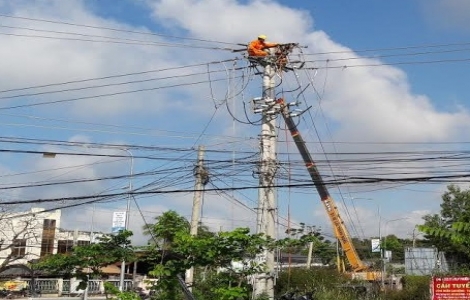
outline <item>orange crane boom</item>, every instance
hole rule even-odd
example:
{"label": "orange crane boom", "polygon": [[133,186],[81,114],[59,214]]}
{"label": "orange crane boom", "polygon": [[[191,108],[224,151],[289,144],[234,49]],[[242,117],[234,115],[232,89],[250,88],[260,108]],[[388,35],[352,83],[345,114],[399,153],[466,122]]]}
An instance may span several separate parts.
{"label": "orange crane boom", "polygon": [[[324,206],[327,212],[329,218],[333,226],[335,234],[340,243],[353,272],[357,274],[359,278],[367,280],[377,280],[379,273],[375,272],[366,272],[369,268],[360,258],[353,244],[351,237],[340,216],[338,209],[325,184],[321,175],[318,170],[304,141],[292,117],[288,106],[284,101],[284,99],[279,99],[275,102],[280,106],[280,111],[291,134],[295,144],[302,157],[313,182]],[[359,274],[359,272],[364,272],[363,274]]]}

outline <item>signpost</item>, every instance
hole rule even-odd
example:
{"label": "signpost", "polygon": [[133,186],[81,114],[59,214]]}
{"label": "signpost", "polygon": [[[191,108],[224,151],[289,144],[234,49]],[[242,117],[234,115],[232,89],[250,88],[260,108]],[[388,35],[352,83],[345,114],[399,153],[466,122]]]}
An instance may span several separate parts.
{"label": "signpost", "polygon": [[113,233],[117,233],[126,229],[126,212],[114,212],[113,215],[112,224],[112,228],[111,232]]}
{"label": "signpost", "polygon": [[470,277],[433,277],[431,283],[431,300],[461,300],[470,299]]}

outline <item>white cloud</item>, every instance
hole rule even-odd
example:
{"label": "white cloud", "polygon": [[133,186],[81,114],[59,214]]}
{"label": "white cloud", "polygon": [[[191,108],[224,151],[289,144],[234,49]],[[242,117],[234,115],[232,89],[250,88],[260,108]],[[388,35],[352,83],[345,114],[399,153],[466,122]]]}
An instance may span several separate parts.
{"label": "white cloud", "polygon": [[[327,73],[326,86],[322,107],[325,114],[333,120],[341,124],[335,138],[341,141],[350,140],[359,141],[398,141],[405,142],[428,141],[440,141],[451,140],[463,133],[461,129],[469,127],[468,112],[456,108],[456,112],[440,112],[433,105],[431,99],[424,95],[417,95],[412,93],[405,72],[391,66],[369,67],[353,67],[360,65],[381,65],[380,60],[362,58],[349,49],[334,42],[322,32],[310,34],[308,40],[315,52],[346,52],[341,54],[332,54],[322,58],[332,60],[326,65],[321,64],[317,67],[347,66],[352,65],[343,69],[326,70],[322,73]],[[350,58],[345,61],[335,62],[336,59],[345,57]],[[326,75],[320,76],[316,81],[321,83]]]}
{"label": "white cloud", "polygon": [[[459,136],[470,127],[468,112],[457,106],[453,112],[442,112],[437,110],[428,96],[413,93],[405,73],[392,65],[379,67],[353,67],[328,70],[320,69],[316,84],[320,85],[326,79],[326,90],[323,101],[323,111],[328,118],[340,124],[335,135],[336,140],[358,140],[377,141],[386,138],[391,141],[440,141],[451,140]],[[215,40],[236,41],[251,39],[260,32],[268,34],[273,40],[288,41],[298,41],[308,47],[308,53],[329,53],[341,51],[345,53],[325,55],[320,58],[330,60],[328,66],[381,64],[380,60],[362,58],[346,47],[332,40],[324,31],[312,31],[312,18],[304,12],[282,6],[274,1],[253,1],[243,4],[233,0],[221,1],[204,0],[200,1],[184,0],[172,1],[171,0],[150,1],[157,21],[166,24],[170,27],[190,32],[193,36]],[[272,16],[282,16],[284,22],[272,22]],[[344,63],[335,61],[336,58],[351,58]],[[256,19],[256,27],[250,20]],[[316,67],[324,67],[320,62]]]}
{"label": "white cloud", "polygon": [[[469,127],[467,112],[457,108],[455,112],[439,112],[426,95],[416,95],[412,93],[405,73],[393,66],[348,68],[341,70],[321,70],[316,80],[319,85],[326,76],[326,91],[323,101],[323,109],[326,116],[340,125],[335,134],[336,140],[357,139],[377,140],[385,136],[390,140],[411,141],[421,140],[428,141],[450,140]],[[157,47],[94,43],[1,36],[1,42],[9,47],[2,47],[0,53],[4,58],[0,64],[0,75],[11,80],[2,83],[2,88],[8,88],[95,77],[181,65],[199,59],[210,59],[209,52],[202,53]],[[148,1],[158,23],[178,32],[188,32],[190,37],[233,42],[247,41],[262,32],[268,34],[275,41],[299,41],[309,47],[308,53],[347,51],[343,55],[334,54],[324,57],[333,60],[339,57],[359,58],[352,64],[381,64],[378,60],[360,58],[346,47],[331,40],[325,32],[312,30],[313,19],[304,11],[288,8],[273,1],[252,1],[242,4],[234,0],[209,0],[197,1],[187,0]],[[190,116],[193,112],[208,115],[212,112],[209,87],[181,88],[176,95],[164,90],[126,95],[96,98],[78,101],[69,106],[58,105],[62,109],[66,109],[73,115],[90,118],[97,117],[128,116],[132,113],[161,115],[168,112]],[[23,3],[11,6],[16,14],[28,17],[46,19],[62,18],[70,22],[97,26],[136,30],[130,26],[93,15],[80,1],[56,1],[50,0],[31,8]],[[39,101],[81,97],[175,84],[181,81],[143,83],[131,86],[107,87],[91,91],[86,90],[53,96],[38,96]],[[117,37],[137,38],[135,36],[98,29],[88,30],[76,28],[76,32]],[[63,26],[55,24],[39,23],[43,29],[58,30]],[[214,84],[217,95],[222,95],[224,81],[222,85]],[[21,26],[21,20],[8,20],[8,25]],[[273,16],[282,16],[283,22],[273,22]],[[12,29],[13,34],[26,33],[18,29]],[[138,77],[146,79],[160,75],[156,74]],[[155,41],[165,41],[160,37],[151,37]],[[165,76],[180,72],[165,72]],[[203,75],[197,79],[207,79],[207,75]],[[256,19],[256,27],[251,23]]]}
{"label": "white cloud", "polygon": [[[265,33],[269,39],[284,42],[298,41],[312,26],[313,21],[307,12],[286,7],[274,1],[258,0],[243,4],[235,0],[206,0],[202,1],[186,0],[149,0],[148,3],[152,6],[156,20],[172,29],[178,28],[189,32],[196,37],[220,41],[233,42],[247,42],[260,34]],[[282,16],[282,22],[275,21]]]}
{"label": "white cloud", "polygon": [[[379,68],[348,68],[344,70],[321,71],[318,81],[328,72],[327,89],[323,103],[324,113],[333,120],[348,125],[339,127],[337,139],[352,138],[367,132],[367,138],[371,140],[384,136],[405,141],[420,139],[433,141],[451,139],[450,133],[458,134],[469,126],[469,117],[466,111],[440,112],[432,105],[432,100],[425,95],[416,95],[411,92],[406,76],[402,71],[394,67],[383,66]],[[136,46],[37,39],[2,36],[2,44],[6,45],[0,52],[3,57],[0,76],[11,79],[7,83],[3,81],[2,88],[31,85],[76,79],[97,77],[134,71],[166,67],[189,61],[192,57],[184,56],[190,52],[175,52],[168,48]],[[179,32],[187,32],[194,37],[233,42],[247,41],[263,31],[277,41],[298,41],[309,46],[309,52],[330,52],[350,50],[331,40],[325,32],[312,31],[313,19],[304,11],[288,8],[273,1],[251,1],[244,5],[234,0],[170,1],[149,1],[157,22]],[[170,101],[171,93],[159,93],[157,99],[150,101],[155,95],[151,93],[125,95],[84,100],[74,103],[70,108],[70,112],[92,116],[102,115],[112,116],[132,112],[152,111],[158,114],[174,104],[184,115],[184,109],[192,112],[197,108],[201,114],[211,101],[199,101],[197,105],[191,100],[201,96],[207,97],[208,88],[198,88],[188,91],[180,91],[186,96]],[[24,1],[12,6],[15,14],[28,17],[48,19],[61,19],[91,26],[127,29],[137,29],[122,23],[104,19],[92,14],[78,1],[48,1],[42,4],[28,5]],[[57,96],[53,99],[68,99],[76,97],[125,91],[131,89],[160,86],[154,83],[150,85],[142,84],[123,89],[114,87],[104,88],[91,92],[83,91]],[[116,37],[128,36],[99,29],[74,28],[75,32]],[[353,64],[381,63],[377,60],[360,59]],[[41,28],[53,30],[59,27],[55,24],[41,24]],[[282,15],[283,22],[272,22],[272,15]],[[10,25],[21,26],[21,21],[8,19]],[[345,56],[359,58],[352,51]],[[12,33],[26,33],[18,29],[12,29]],[[161,37],[152,37],[156,41],[165,41]],[[338,55],[329,55],[329,59],[335,59]],[[42,100],[53,98],[48,96],[38,98]],[[256,19],[256,27],[251,23]]]}
{"label": "white cloud", "polygon": [[[119,38],[160,42],[164,40],[156,36],[149,38],[135,34],[129,34],[97,28],[87,28],[51,23],[29,21],[25,23],[24,19],[4,18],[2,24],[14,27],[8,32],[16,36],[0,35],[0,43],[8,46],[0,48],[0,54],[4,58],[0,63],[0,75],[10,80],[0,82],[0,89],[6,89],[102,77],[113,75],[160,69],[181,65],[182,61],[173,56],[180,52],[174,48],[123,44],[76,41],[72,39],[91,40],[102,40],[119,43]],[[77,117],[110,117],[136,112],[154,114],[165,112],[165,106],[172,107],[173,102],[164,100],[170,97],[166,91],[159,92],[158,87],[183,82],[181,81],[157,81],[91,89],[33,97],[34,102],[70,99],[136,90],[158,88],[153,91],[87,99],[74,102],[70,105],[55,105],[52,110],[56,113],[59,109]],[[100,27],[149,32],[145,29],[132,27],[115,21],[103,19],[93,14],[84,7],[82,1],[65,1],[49,0],[34,6],[25,6],[23,2],[11,6],[12,14],[27,18],[64,21],[68,23],[85,24],[91,27]],[[158,72],[109,80],[93,81],[71,85],[52,87],[45,90],[30,90],[26,92],[39,92],[91,86],[163,77],[179,74],[182,72],[178,70],[162,74]],[[59,34],[47,32],[24,30],[18,27],[25,27],[37,30],[48,30],[109,37],[105,38]],[[32,35],[50,37],[44,38],[21,37],[17,35]],[[19,104],[17,97],[9,102],[14,105]],[[51,106],[46,106],[45,111],[51,111]],[[53,37],[63,38],[72,40],[53,39]],[[131,41],[121,41],[125,43],[135,43]],[[19,94],[15,92],[4,96]],[[189,69],[183,72],[195,72]],[[192,77],[188,82],[195,81]],[[3,101],[3,106],[8,102]],[[39,111],[44,111],[40,106]]]}

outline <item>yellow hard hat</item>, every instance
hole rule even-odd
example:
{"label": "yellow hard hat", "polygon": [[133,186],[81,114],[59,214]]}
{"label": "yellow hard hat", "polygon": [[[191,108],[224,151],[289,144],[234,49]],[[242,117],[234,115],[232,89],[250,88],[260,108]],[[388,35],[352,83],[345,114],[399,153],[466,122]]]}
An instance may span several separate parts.
{"label": "yellow hard hat", "polygon": [[267,36],[265,35],[260,35],[259,34],[258,39],[263,39],[263,40],[267,39]]}

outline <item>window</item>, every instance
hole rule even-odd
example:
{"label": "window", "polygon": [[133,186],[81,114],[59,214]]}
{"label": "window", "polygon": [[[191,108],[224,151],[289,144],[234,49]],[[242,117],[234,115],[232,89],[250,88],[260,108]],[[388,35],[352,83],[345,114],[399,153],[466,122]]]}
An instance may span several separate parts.
{"label": "window", "polygon": [[43,223],[43,227],[41,245],[41,251],[40,256],[42,257],[51,254],[53,254],[54,244],[56,225],[56,220],[50,219],[44,219]]}
{"label": "window", "polygon": [[26,255],[26,239],[17,239],[13,240],[12,252],[12,256],[15,257],[22,257]]}
{"label": "window", "polygon": [[56,224],[56,220],[52,219],[44,219],[43,224],[43,228],[46,229],[54,229],[55,231]]}
{"label": "window", "polygon": [[75,246],[85,246],[90,244],[90,241],[83,240],[79,240],[74,243],[74,240],[58,240],[57,251],[57,253],[61,253],[63,254],[71,252],[72,248]]}
{"label": "window", "polygon": [[73,240],[58,240],[57,254],[58,253],[59,253],[63,254],[68,253],[72,250],[73,246]]}
{"label": "window", "polygon": [[83,246],[90,245],[90,241],[86,240],[78,240],[77,242],[77,246]]}

